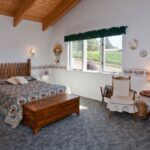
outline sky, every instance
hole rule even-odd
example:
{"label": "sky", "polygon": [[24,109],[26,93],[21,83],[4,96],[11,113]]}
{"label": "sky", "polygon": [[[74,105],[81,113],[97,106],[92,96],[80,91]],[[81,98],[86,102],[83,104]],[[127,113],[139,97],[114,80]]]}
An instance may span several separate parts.
{"label": "sky", "polygon": [[113,46],[115,47],[119,47],[117,48],[122,49],[122,35],[117,35],[119,36],[114,36],[108,37],[108,38]]}

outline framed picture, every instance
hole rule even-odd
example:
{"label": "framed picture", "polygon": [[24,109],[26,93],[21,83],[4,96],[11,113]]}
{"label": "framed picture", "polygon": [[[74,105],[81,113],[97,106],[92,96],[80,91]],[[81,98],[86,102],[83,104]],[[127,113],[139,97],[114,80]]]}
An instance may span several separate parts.
{"label": "framed picture", "polygon": [[141,57],[146,57],[147,55],[147,51],[145,50],[141,50],[140,53],[139,53]]}

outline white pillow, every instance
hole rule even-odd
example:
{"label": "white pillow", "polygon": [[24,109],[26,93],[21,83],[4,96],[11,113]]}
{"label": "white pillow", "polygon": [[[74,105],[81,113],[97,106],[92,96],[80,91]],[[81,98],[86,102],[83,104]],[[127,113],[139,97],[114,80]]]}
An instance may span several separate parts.
{"label": "white pillow", "polygon": [[18,83],[18,82],[15,77],[10,77],[12,78],[7,79],[7,82],[12,83],[10,84],[17,85]]}
{"label": "white pillow", "polygon": [[16,76],[15,78],[19,84],[27,84],[28,82],[24,77],[20,76]]}

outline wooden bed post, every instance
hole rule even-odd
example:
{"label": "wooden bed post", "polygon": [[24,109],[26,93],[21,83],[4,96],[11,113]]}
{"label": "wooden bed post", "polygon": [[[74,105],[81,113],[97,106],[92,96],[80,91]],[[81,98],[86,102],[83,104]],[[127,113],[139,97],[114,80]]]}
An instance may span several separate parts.
{"label": "wooden bed post", "polygon": [[31,76],[31,60],[29,59],[27,60],[28,66],[28,75]]}

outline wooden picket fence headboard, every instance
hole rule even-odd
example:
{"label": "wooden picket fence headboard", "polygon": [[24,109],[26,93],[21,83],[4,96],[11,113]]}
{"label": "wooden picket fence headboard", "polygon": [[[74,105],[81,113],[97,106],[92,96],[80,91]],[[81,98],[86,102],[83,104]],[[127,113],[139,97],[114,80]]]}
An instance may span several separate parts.
{"label": "wooden picket fence headboard", "polygon": [[27,61],[27,62],[11,63],[0,63],[0,79],[5,79],[9,78],[13,76],[30,76],[31,74],[31,62],[29,58]]}

